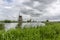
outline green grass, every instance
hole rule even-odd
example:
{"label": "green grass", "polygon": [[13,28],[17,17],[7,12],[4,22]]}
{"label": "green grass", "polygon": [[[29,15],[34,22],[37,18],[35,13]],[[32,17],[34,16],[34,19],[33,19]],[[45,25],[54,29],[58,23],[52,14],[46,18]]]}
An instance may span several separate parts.
{"label": "green grass", "polygon": [[24,28],[22,29],[20,28],[8,30],[7,32],[2,30],[1,32],[0,30],[0,40],[60,40],[60,23],[48,23],[50,22],[46,23],[46,26],[40,26],[28,28]]}
{"label": "green grass", "polygon": [[0,30],[3,30],[4,28],[4,24],[0,24]]}

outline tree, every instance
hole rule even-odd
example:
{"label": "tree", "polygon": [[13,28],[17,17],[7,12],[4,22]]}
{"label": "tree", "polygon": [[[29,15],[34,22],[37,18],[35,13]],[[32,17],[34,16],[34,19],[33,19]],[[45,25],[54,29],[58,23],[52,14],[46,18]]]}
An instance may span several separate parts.
{"label": "tree", "polygon": [[46,22],[49,22],[49,20],[46,20]]}
{"label": "tree", "polygon": [[4,20],[5,23],[10,23],[12,21],[8,20]]}

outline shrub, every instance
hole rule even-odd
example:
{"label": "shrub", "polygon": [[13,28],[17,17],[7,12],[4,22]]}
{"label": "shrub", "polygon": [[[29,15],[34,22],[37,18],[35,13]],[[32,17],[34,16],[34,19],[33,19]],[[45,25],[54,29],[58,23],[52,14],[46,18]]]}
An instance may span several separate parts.
{"label": "shrub", "polygon": [[10,23],[12,21],[8,20],[4,20],[5,23]]}

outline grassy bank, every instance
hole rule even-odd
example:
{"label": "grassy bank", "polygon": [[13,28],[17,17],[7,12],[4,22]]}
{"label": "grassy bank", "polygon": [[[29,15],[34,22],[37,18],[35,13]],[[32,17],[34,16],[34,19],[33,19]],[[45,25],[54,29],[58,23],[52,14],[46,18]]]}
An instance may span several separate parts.
{"label": "grassy bank", "polygon": [[4,28],[4,24],[0,24],[0,30],[3,30]]}
{"label": "grassy bank", "polygon": [[8,30],[7,32],[3,31],[0,31],[0,40],[60,40],[60,23],[46,23],[46,26],[40,26],[42,27],[37,26],[35,29],[35,27],[31,28],[33,27],[29,28],[28,28],[20,29],[20,28]]}

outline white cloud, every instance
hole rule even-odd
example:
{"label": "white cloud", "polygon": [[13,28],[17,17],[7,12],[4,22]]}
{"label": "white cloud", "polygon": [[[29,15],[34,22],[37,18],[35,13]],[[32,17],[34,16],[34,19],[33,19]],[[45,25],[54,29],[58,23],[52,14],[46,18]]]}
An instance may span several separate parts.
{"label": "white cloud", "polygon": [[44,10],[47,12],[43,13],[43,15],[41,15],[40,20],[48,20],[46,19],[52,20],[50,19],[55,20],[59,19],[60,21],[60,18],[56,18],[60,15],[60,0],[56,0],[58,1],[52,3],[46,6],[48,7]]}
{"label": "white cloud", "polygon": [[37,7],[41,5],[39,1],[34,1],[33,3],[33,7]]}
{"label": "white cloud", "polygon": [[5,8],[10,9],[13,7],[5,6]]}
{"label": "white cloud", "polygon": [[47,9],[46,9],[48,13],[51,13],[48,15],[55,16],[60,15],[60,1],[57,0],[57,2],[55,2],[49,5]]}
{"label": "white cloud", "polygon": [[[10,3],[6,3],[5,1],[0,0],[0,15],[2,15],[0,18],[1,19],[6,19],[17,20],[17,18],[19,14],[19,10],[23,10],[21,11],[26,10],[28,11],[27,13],[30,14],[28,15],[26,15],[23,13],[20,14],[24,17],[23,19],[25,20],[30,19],[30,15],[31,15],[33,14],[34,15],[39,14],[39,15],[43,13],[43,15],[41,15],[40,19],[39,19],[36,17],[34,17],[38,19],[39,21],[41,19],[42,20],[48,18],[52,17],[50,16],[54,17],[60,15],[60,1],[59,0],[56,2],[54,2],[50,4],[48,4],[46,9],[43,10],[48,11],[44,13],[45,12],[39,11],[40,10],[33,8],[35,7],[39,7],[39,9],[42,4],[38,1],[34,1],[33,3],[33,7],[22,4],[25,2],[30,2],[32,0],[13,0],[13,2],[9,4]],[[33,11],[29,11],[27,10],[31,10]],[[34,18],[33,18],[33,19],[34,19]],[[35,19],[35,20],[36,20],[36,19]]]}
{"label": "white cloud", "polygon": [[[6,1],[0,0],[0,16],[1,14],[0,18],[1,20],[5,19],[16,20],[18,19],[19,12],[19,8],[13,6],[20,5],[24,2],[28,2],[30,0],[12,0],[14,1],[10,4],[9,5]],[[28,17],[28,16],[27,15],[27,17]]]}
{"label": "white cloud", "polygon": [[0,0],[0,4],[1,6],[4,2],[1,0]]}

